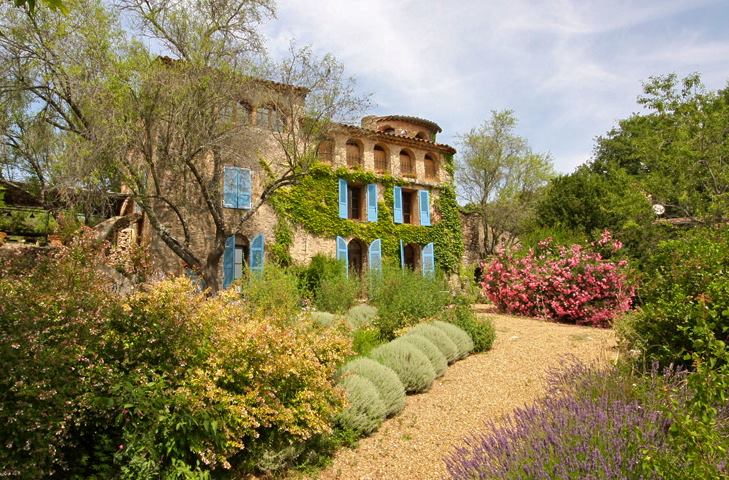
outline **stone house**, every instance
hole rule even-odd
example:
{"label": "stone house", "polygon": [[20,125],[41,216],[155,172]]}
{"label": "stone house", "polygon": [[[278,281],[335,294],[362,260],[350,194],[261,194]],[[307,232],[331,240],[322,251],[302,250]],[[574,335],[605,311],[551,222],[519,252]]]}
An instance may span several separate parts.
{"label": "stone house", "polygon": [[[299,215],[295,211],[285,214],[289,200],[285,191],[266,202],[244,223],[240,234],[228,237],[220,269],[223,288],[242,276],[245,270],[262,271],[274,248],[279,255],[282,247],[291,262],[305,265],[318,253],[343,260],[349,273],[381,268],[383,257],[391,257],[402,266],[421,270],[425,275],[434,272],[440,256],[452,249],[438,239],[445,238],[456,246],[461,245],[460,221],[455,214],[455,227],[441,235],[442,208],[438,208],[442,192],[453,187],[452,167],[453,147],[435,142],[441,127],[432,121],[410,116],[364,116],[360,126],[337,124],[332,126],[316,147],[318,161],[312,169],[322,178],[324,193],[315,197],[303,187],[297,187],[300,195],[309,195],[312,206]],[[250,137],[242,139],[240,158],[224,168],[223,203],[226,219],[233,220],[249,211],[265,187],[265,175],[260,160],[263,156],[274,159],[271,165],[284,160],[279,145],[271,140],[272,132],[286,124],[288,118],[264,95],[251,95],[249,91],[244,102],[240,102],[233,113],[237,121],[247,123]],[[185,273],[185,266],[158,236],[142,215],[142,219],[119,232],[118,241],[148,244],[154,266],[166,274],[177,275]],[[194,243],[202,248],[212,240],[213,224],[201,211],[200,220],[189,226]],[[130,199],[122,208],[121,216],[141,212]],[[307,219],[315,214],[327,226],[317,228]],[[287,241],[282,245],[280,229],[285,224],[289,230]],[[297,91],[297,104],[302,107],[306,90]],[[167,219],[174,229],[174,217],[170,214]],[[452,254],[460,261],[461,252],[456,250]]]}

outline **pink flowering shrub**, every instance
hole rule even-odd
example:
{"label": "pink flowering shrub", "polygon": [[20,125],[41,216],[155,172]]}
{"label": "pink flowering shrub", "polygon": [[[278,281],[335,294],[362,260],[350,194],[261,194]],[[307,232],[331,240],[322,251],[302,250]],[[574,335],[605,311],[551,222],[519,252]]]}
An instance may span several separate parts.
{"label": "pink flowering shrub", "polygon": [[575,244],[569,248],[555,246],[550,237],[542,241],[524,257],[516,258],[510,253],[501,251],[491,263],[483,265],[484,273],[482,285],[484,292],[501,311],[518,315],[544,317],[560,322],[603,327],[607,327],[615,316],[629,310],[634,290],[627,281],[625,260],[615,261],[611,259],[621,250],[623,245],[611,237],[610,232],[605,231],[599,241],[592,244],[590,249]]}

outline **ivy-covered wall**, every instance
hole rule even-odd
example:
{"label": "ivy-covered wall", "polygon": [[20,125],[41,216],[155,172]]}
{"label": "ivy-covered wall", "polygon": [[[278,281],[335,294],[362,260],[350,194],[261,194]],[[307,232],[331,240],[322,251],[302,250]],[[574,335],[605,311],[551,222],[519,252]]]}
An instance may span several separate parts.
{"label": "ivy-covered wall", "polygon": [[[317,164],[310,169],[310,174],[298,185],[278,191],[272,199],[272,204],[279,217],[275,244],[271,247],[277,258],[284,258],[292,240],[285,226],[287,222],[299,225],[311,234],[322,237],[356,237],[368,243],[379,238],[382,242],[382,251],[384,258],[399,259],[399,241],[423,245],[433,242],[437,267],[446,272],[457,272],[463,251],[461,224],[453,184],[444,184],[432,189],[439,194],[434,197],[433,206],[441,218],[432,226],[418,226],[393,223],[393,186],[407,186],[408,182],[390,176],[343,168],[334,170],[326,165]],[[378,222],[355,221],[339,218],[338,201],[338,178],[363,185],[373,183],[380,184],[385,199],[378,202]]]}

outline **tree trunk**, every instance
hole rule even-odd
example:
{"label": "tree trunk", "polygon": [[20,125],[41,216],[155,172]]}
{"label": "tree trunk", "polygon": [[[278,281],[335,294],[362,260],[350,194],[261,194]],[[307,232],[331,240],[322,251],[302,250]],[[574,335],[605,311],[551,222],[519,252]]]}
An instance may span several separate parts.
{"label": "tree trunk", "polygon": [[216,234],[216,240],[214,248],[208,252],[205,264],[202,269],[201,273],[207,289],[208,289],[210,295],[215,295],[220,291],[219,270],[220,259],[223,255],[225,248],[225,236],[221,234]]}

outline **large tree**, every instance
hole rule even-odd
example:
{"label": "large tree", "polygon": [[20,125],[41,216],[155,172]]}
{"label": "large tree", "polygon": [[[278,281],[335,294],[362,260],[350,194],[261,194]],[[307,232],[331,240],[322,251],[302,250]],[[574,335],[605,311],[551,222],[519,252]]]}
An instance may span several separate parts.
{"label": "large tree", "polygon": [[463,197],[481,218],[485,238],[481,250],[482,257],[493,253],[500,244],[510,245],[517,239],[518,235],[526,230],[531,221],[538,193],[552,176],[553,172],[550,155],[532,152],[526,139],[514,133],[517,120],[512,110],[491,111],[491,117],[479,127],[462,136],[461,149],[456,175],[459,189]]}
{"label": "large tree", "polygon": [[[277,189],[296,183],[306,172],[318,141],[332,122],[357,112],[365,102],[353,94],[352,80],[344,77],[342,67],[331,57],[317,58],[310,50],[292,47],[290,57],[279,63],[266,61],[257,29],[260,22],[274,11],[269,0],[216,0],[188,3],[169,1],[121,0],[114,12],[97,0],[85,0],[66,17],[43,11],[34,16],[5,11],[2,22],[13,30],[0,38],[0,47],[11,73],[2,98],[11,93],[30,96],[28,113],[34,115],[38,105],[53,114],[43,121],[65,136],[65,148],[74,151],[75,171],[94,171],[94,180],[123,184],[164,243],[189,267],[200,272],[212,292],[218,289],[218,268],[227,236],[242,232],[246,223]],[[249,163],[253,151],[264,175],[263,186],[249,209],[233,214],[223,208],[223,166]],[[276,113],[276,120],[270,122],[270,138],[252,131],[244,120],[242,100],[255,95]],[[142,33],[164,48],[163,58],[129,37],[110,19],[124,12],[134,33]],[[197,241],[191,231],[200,223],[210,224],[214,238]],[[68,51],[68,38],[75,39],[82,48]],[[25,61],[28,51],[32,52],[32,61]]]}

